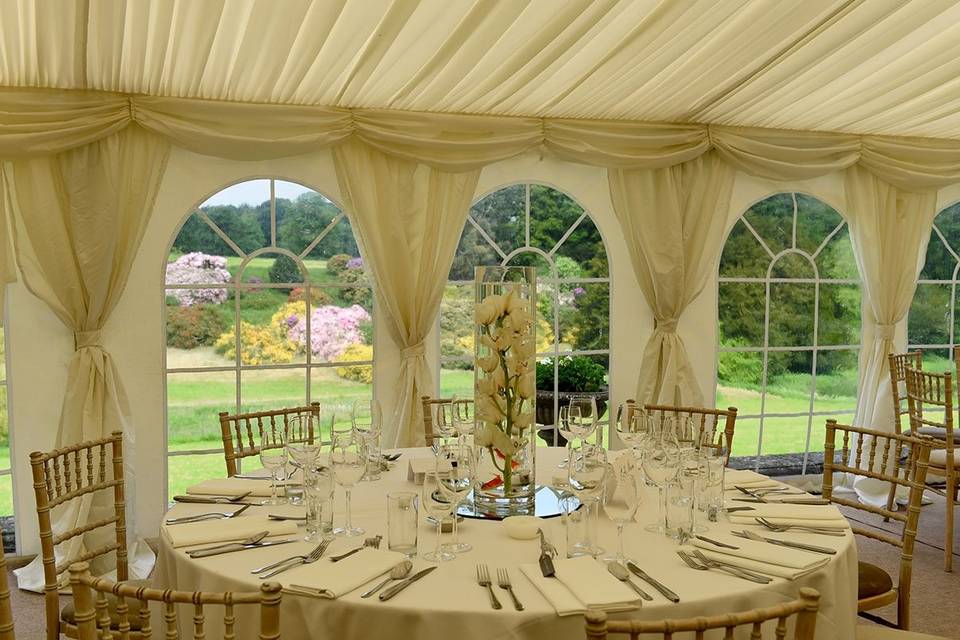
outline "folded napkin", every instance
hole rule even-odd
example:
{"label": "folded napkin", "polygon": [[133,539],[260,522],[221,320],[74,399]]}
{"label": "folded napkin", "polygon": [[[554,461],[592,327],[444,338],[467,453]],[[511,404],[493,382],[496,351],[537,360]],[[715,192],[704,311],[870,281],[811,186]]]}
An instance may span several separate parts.
{"label": "folded napkin", "polygon": [[384,576],[396,565],[404,560],[404,555],[400,553],[370,548],[366,548],[339,562],[333,563],[325,559],[293,569],[282,574],[281,582],[285,587],[285,591],[296,594],[329,599],[338,598],[354,590],[379,577]]}
{"label": "folded napkin", "polygon": [[[775,524],[787,524],[835,529],[847,529],[849,525],[840,512],[832,505],[806,505],[775,503],[755,503],[750,505],[752,509],[748,511],[738,511],[727,514],[730,521],[734,525],[757,524],[755,518],[763,517]],[[734,503],[730,506],[738,505],[742,507],[742,503]]]}
{"label": "folded napkin", "polygon": [[[271,497],[271,482],[267,480],[228,478],[206,480],[188,488],[185,493],[199,495],[209,495],[232,496],[240,495],[246,492],[250,492],[250,496],[263,497]],[[283,487],[277,488],[282,496]]]}
{"label": "folded napkin", "polygon": [[[695,546],[708,558],[762,574],[793,580],[818,570],[830,561],[830,557],[795,549],[790,549],[765,543],[724,536],[716,539],[741,547],[737,550],[721,548],[693,538],[690,542]],[[760,547],[770,547],[769,551]]]}
{"label": "folded napkin", "polygon": [[269,520],[266,515],[249,515],[245,513],[237,517],[219,520],[211,520],[163,526],[161,532],[174,548],[222,542],[230,542],[242,540],[262,531],[269,531],[268,536],[297,535],[297,523],[293,521],[277,521]]}
{"label": "folded napkin", "polygon": [[724,478],[724,486],[726,490],[732,490],[736,491],[735,486],[740,486],[749,489],[775,488],[782,486],[782,484],[767,477],[749,470],[741,470],[727,469]]}
{"label": "folded napkin", "polygon": [[554,559],[556,573],[555,577],[546,578],[541,575],[539,564],[529,564],[521,565],[520,569],[554,608],[559,616],[581,614],[590,609],[594,609],[609,612],[633,610],[639,608],[638,595],[628,587],[612,576],[603,565],[592,558],[587,556],[570,559]]}

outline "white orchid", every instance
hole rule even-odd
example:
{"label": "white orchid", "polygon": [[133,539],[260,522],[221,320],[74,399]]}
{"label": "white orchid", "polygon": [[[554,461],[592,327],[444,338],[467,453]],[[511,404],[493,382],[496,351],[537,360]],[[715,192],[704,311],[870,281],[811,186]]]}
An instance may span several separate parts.
{"label": "white orchid", "polygon": [[518,392],[521,398],[528,400],[534,398],[536,394],[536,377],[534,372],[527,372],[520,376],[518,387]]}
{"label": "white orchid", "polygon": [[486,357],[481,357],[477,359],[477,364],[484,372],[489,373],[498,368],[500,363],[498,356],[494,354]]}

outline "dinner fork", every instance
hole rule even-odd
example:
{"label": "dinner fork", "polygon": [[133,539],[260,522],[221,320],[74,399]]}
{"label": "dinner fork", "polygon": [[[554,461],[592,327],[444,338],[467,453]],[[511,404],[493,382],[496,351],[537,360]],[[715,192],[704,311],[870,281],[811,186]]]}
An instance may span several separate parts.
{"label": "dinner fork", "polygon": [[479,585],[486,588],[489,595],[492,608],[498,610],[502,608],[502,605],[497,598],[492,589],[492,584],[487,566],[484,564],[477,564],[477,579]]}
{"label": "dinner fork", "polygon": [[378,535],[374,537],[366,538],[361,546],[341,554],[330,557],[331,562],[338,562],[366,548],[374,548],[378,549],[382,539],[382,535]]}
{"label": "dinner fork", "polygon": [[525,609],[518,599],[513,590],[512,584],[507,569],[499,568],[497,569],[498,583],[499,587],[508,591],[513,601],[515,609],[519,612]]}
{"label": "dinner fork", "polygon": [[708,567],[713,568],[718,568],[724,570],[730,570],[744,578],[759,583],[766,584],[772,581],[771,577],[742,568],[735,565],[710,558],[706,556],[698,549],[693,549],[693,556]]}
{"label": "dinner fork", "polygon": [[780,533],[795,529],[799,531],[816,534],[837,537],[843,537],[846,535],[844,531],[810,526],[796,525],[779,525],[772,522],[763,517],[756,517],[755,521],[771,531]]}
{"label": "dinner fork", "polygon": [[700,561],[690,556],[682,550],[678,550],[677,553],[681,558],[690,568],[701,571],[708,571],[712,568],[718,569],[736,577],[765,584],[771,580],[760,580],[749,577],[725,565],[701,563]]}
{"label": "dinner fork", "polygon": [[294,567],[313,563],[320,559],[331,541],[326,540],[322,542],[306,556],[295,557],[288,562],[272,570],[260,574],[259,577],[262,580],[272,577]]}
{"label": "dinner fork", "polygon": [[183,523],[196,522],[211,519],[226,519],[233,518],[238,516],[252,505],[247,504],[232,512],[212,512],[206,513],[167,519],[166,524],[170,525]]}

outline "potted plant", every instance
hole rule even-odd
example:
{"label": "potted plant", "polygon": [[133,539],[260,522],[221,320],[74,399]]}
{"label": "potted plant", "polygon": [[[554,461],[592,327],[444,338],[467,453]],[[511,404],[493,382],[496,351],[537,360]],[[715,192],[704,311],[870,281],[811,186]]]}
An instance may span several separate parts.
{"label": "potted plant", "polygon": [[[557,364],[556,404],[557,408],[568,405],[571,397],[579,395],[591,395],[595,398],[599,417],[604,414],[608,397],[607,376],[606,369],[599,363],[588,357],[582,356],[567,357],[560,358]],[[547,427],[539,431],[539,436],[550,445],[554,444],[554,432],[556,421],[554,410],[555,405],[554,366],[552,359],[547,359],[537,364],[536,373],[536,423]],[[562,435],[556,434],[558,446],[564,446],[566,442]]]}

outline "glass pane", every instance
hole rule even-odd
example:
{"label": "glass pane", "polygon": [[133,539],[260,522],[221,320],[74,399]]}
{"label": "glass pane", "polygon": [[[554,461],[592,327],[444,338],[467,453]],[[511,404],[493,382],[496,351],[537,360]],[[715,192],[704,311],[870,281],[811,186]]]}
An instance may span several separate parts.
{"label": "glass pane", "polygon": [[755,204],[744,214],[744,218],[748,221],[774,254],[793,246],[792,239],[794,207],[792,195],[788,193],[782,193],[767,198]]}
{"label": "glass pane", "polygon": [[[217,254],[198,252],[179,253],[175,246],[174,251],[169,255],[165,273],[165,284],[170,285],[212,285],[231,284],[234,280],[234,274],[239,263],[239,259],[228,250]],[[212,299],[219,295],[225,295],[224,290],[219,288],[210,288],[207,297]],[[194,303],[187,294],[182,294],[186,296],[184,303],[189,304]]]}
{"label": "glass pane", "polygon": [[950,300],[951,294],[951,284],[918,284],[908,317],[908,334],[910,343],[919,345],[928,344],[947,345],[951,344],[949,333],[951,306]]}
{"label": "glass pane", "polygon": [[506,264],[509,266],[522,266],[535,267],[537,271],[537,280],[550,279],[554,278],[554,267],[551,262],[539,254],[531,251],[525,251],[510,258]]}
{"label": "glass pane", "polygon": [[852,285],[830,284],[820,284],[819,297],[819,322],[818,345],[855,345],[860,343],[861,325],[861,289],[859,285]]}
{"label": "glass pane", "polygon": [[[555,250],[554,257],[560,277],[565,278],[581,277],[600,278],[609,277],[609,273],[606,252],[602,237],[592,219],[588,215],[580,223],[567,239]],[[575,271],[576,275],[567,275]]]}
{"label": "glass pane", "polygon": [[861,280],[855,259],[852,244],[849,237],[849,228],[845,225],[834,235],[815,258],[819,274],[821,279],[840,279]]}
{"label": "glass pane", "polygon": [[[809,382],[809,377],[813,370],[812,361],[812,350],[804,351],[770,351],[767,355],[767,387],[768,391],[772,388],[778,389],[788,396],[794,397],[798,392],[809,396],[811,389]],[[797,376],[805,376],[799,383]],[[798,386],[802,381],[803,385]]]}
{"label": "glass pane", "polygon": [[[185,493],[187,488],[210,478],[225,477],[226,473],[225,459],[222,450],[210,454],[175,456],[168,457],[168,498],[172,500],[173,496]],[[243,470],[248,472],[247,463],[243,463]]]}
{"label": "glass pane", "polygon": [[[856,405],[858,358],[859,354],[857,350],[841,350],[839,351],[819,351],[817,355],[817,371],[815,405],[813,409],[817,412],[834,412],[854,410]],[[831,416],[815,416],[814,421],[815,426],[822,427],[827,417],[835,417]],[[842,423],[852,421],[852,414],[835,416]],[[822,448],[823,441],[821,432],[821,439],[811,441]]]}
{"label": "glass pane", "polygon": [[487,195],[471,207],[470,214],[475,221],[501,249],[505,254],[525,244],[525,185],[511,185]]}
{"label": "glass pane", "polygon": [[956,252],[960,252],[960,203],[956,203],[946,208],[939,213],[934,221],[935,226],[941,233],[947,244]]}
{"label": "glass pane", "polygon": [[445,289],[441,302],[439,319],[440,325],[440,354],[442,358],[462,358],[472,361],[474,345],[474,298],[473,285],[448,285]]}
{"label": "glass pane", "polygon": [[[731,453],[732,457],[751,456],[756,456],[758,448],[759,419],[742,419],[738,417],[736,423],[735,434]],[[727,405],[718,405],[719,406],[729,406]]]}
{"label": "glass pane", "polygon": [[948,349],[925,349],[923,352],[923,369],[929,371],[937,373],[951,372],[955,373],[955,364],[952,358],[952,352]]}
{"label": "glass pane", "polygon": [[773,346],[808,346],[813,344],[815,284],[771,283],[770,288],[770,311],[769,344]]}
{"label": "glass pane", "polygon": [[[324,282],[323,276],[335,277],[351,259],[355,260],[351,266],[356,267],[360,254],[350,220],[320,194],[316,194],[304,203],[298,203],[301,209],[309,205],[310,212],[296,211],[297,215],[286,222],[288,233],[299,233],[302,237],[299,243],[307,242],[300,249],[299,254],[322,233],[339,216],[338,220],[322,237],[307,256],[313,261],[317,261],[313,266],[307,265],[315,282]],[[320,266],[325,268],[319,271],[314,270]]]}
{"label": "glass pane", "polygon": [[304,302],[288,303],[282,310],[282,316],[273,322],[276,333],[286,340],[286,346],[296,352],[291,361],[303,361],[309,347],[312,362],[353,362],[373,359],[373,332],[372,315],[360,304],[353,302],[354,297],[366,302],[363,298],[369,295],[369,289],[336,289],[339,294],[351,299],[311,307],[309,329]]}
{"label": "glass pane", "polygon": [[560,285],[559,302],[564,312],[561,316],[561,336],[563,344],[570,344],[573,350],[604,350],[609,348],[609,285],[605,283],[572,283]]}
{"label": "glass pane", "polygon": [[261,370],[250,370],[242,371],[240,387],[241,397],[241,413],[263,411],[288,407],[302,406],[306,404],[306,373],[304,369],[295,369]]}
{"label": "glass pane", "polygon": [[167,373],[167,426],[168,451],[220,448],[222,444],[218,413],[225,412],[236,413],[236,376],[234,371],[221,372]]}
{"label": "glass pane", "polygon": [[798,211],[797,222],[797,248],[803,250],[812,255],[833,230],[845,221],[831,206],[816,198],[802,193],[796,194]]}
{"label": "glass pane", "polygon": [[440,372],[440,397],[472,398],[474,394],[474,375],[472,362],[457,362],[442,362]]}
{"label": "glass pane", "polygon": [[449,274],[449,281],[472,281],[474,277],[474,267],[479,266],[493,266],[501,264],[501,257],[479,232],[474,225],[468,221],[465,225]]}
{"label": "glass pane", "polygon": [[796,253],[788,253],[783,255],[775,261],[771,270],[771,278],[815,279],[815,272],[812,264],[806,257]]}
{"label": "glass pane", "polygon": [[957,262],[953,255],[947,248],[936,231],[932,231],[926,253],[925,264],[918,279],[927,280],[953,281],[954,275]]}
{"label": "glass pane", "polygon": [[269,205],[270,193],[270,179],[255,179],[242,182],[226,187],[206,200],[200,207],[225,206],[241,206],[245,205],[255,207],[266,201]]}
{"label": "glass pane", "polygon": [[738,220],[727,239],[721,256],[719,272],[721,277],[742,277],[765,278],[772,258],[746,226],[742,220]]}
{"label": "glass pane", "polygon": [[761,455],[768,455],[805,452],[806,447],[809,416],[804,415],[797,417],[765,417],[763,424],[763,440],[761,450]]}
{"label": "glass pane", "polygon": [[357,400],[369,400],[373,395],[373,386],[372,382],[373,370],[372,365],[354,365],[339,367],[316,367],[311,370],[311,401],[319,401],[326,419],[324,421],[327,425],[332,418],[338,424],[349,424],[353,403]]}
{"label": "glass pane", "polygon": [[[306,190],[291,199],[277,197],[276,206],[277,246],[285,248],[299,255],[339,216],[340,210],[324,196],[312,190]],[[333,241],[337,235],[342,236],[343,230],[338,234],[332,229],[321,241],[334,250],[323,255],[315,250],[310,253],[312,257],[326,257],[347,251],[337,251]],[[348,241],[352,246],[352,237]]]}
{"label": "glass pane", "polygon": [[718,382],[716,399],[717,407],[737,406],[739,413],[746,415],[756,415],[760,413],[760,390],[762,382],[763,360],[762,354],[758,352],[719,352],[718,357]]}
{"label": "glass pane", "polygon": [[[235,308],[232,294],[226,297],[226,290],[196,289],[167,290],[166,301],[166,326],[167,368],[222,366],[233,364],[222,353],[218,353],[218,343],[226,333],[231,335],[224,340],[230,341],[233,335]],[[223,299],[221,303],[201,301]]]}
{"label": "glass pane", "polygon": [[[214,195],[201,205],[200,210],[242,251],[248,253],[270,244],[270,231],[269,180],[254,180],[234,185]],[[191,216],[178,235],[173,245],[182,252],[200,251],[220,255],[235,255],[225,242],[198,216]]]}
{"label": "glass pane", "polygon": [[[530,189],[530,246],[536,247],[546,252],[550,252],[565,234],[576,222],[584,211],[582,207],[566,194],[545,185],[531,184]],[[567,242],[573,239],[568,237]]]}
{"label": "glass pane", "polygon": [[[12,477],[9,475],[0,476],[0,517],[7,517],[12,518],[14,515],[12,489]],[[15,545],[15,541],[13,537],[13,531],[8,532],[4,530],[3,535],[4,550],[7,554],[11,553],[11,545]],[[11,519],[10,525],[14,524]]]}
{"label": "glass pane", "polygon": [[762,346],[764,342],[764,327],[766,291],[765,285],[761,283],[724,283],[719,283],[718,310],[720,342],[721,346]]}
{"label": "glass pane", "polygon": [[237,342],[242,346],[240,360],[243,365],[283,364],[304,360],[305,349],[298,348],[298,343],[294,338],[304,332],[305,302],[289,302],[296,297],[294,287],[281,289],[267,288],[242,289],[239,293],[240,313],[240,339],[235,338],[235,325],[230,325],[222,337],[215,345],[215,350],[227,359],[234,360]]}

